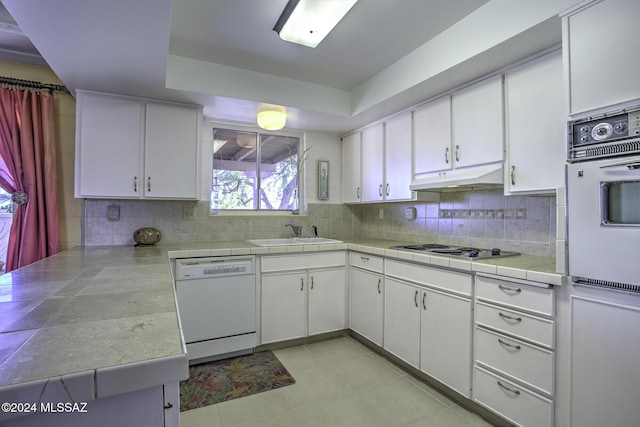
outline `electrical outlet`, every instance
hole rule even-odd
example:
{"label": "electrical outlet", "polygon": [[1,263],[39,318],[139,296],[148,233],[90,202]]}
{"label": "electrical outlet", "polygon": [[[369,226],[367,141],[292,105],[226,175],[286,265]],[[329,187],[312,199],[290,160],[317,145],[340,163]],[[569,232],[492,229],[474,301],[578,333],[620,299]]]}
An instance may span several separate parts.
{"label": "electrical outlet", "polygon": [[324,218],[328,218],[329,216],[329,211],[328,207],[324,206],[321,209],[321,217]]}
{"label": "electrical outlet", "polygon": [[379,210],[379,219],[384,219],[384,210],[385,209],[381,208]]}
{"label": "electrical outlet", "polygon": [[191,220],[195,219],[195,207],[189,206],[184,206],[183,209],[183,219],[186,220]]}
{"label": "electrical outlet", "polygon": [[120,206],[118,205],[109,205],[107,209],[107,217],[108,221],[119,221],[120,219]]}

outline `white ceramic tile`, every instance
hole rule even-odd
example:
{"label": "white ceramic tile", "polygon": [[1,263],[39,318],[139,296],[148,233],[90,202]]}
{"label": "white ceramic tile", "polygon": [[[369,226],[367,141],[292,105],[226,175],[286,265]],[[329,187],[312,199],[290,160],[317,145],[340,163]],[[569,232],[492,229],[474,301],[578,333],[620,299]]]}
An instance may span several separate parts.
{"label": "white ceramic tile", "polygon": [[556,240],[556,272],[562,274],[566,274],[567,272],[566,256],[566,252],[565,248],[566,242],[565,240]]}
{"label": "white ceramic tile", "polygon": [[523,279],[527,279],[527,270],[516,268],[500,266],[497,266],[496,271],[497,274],[509,277]]}
{"label": "white ceramic tile", "polygon": [[566,228],[565,207],[563,206],[556,206],[556,239],[566,239]]}

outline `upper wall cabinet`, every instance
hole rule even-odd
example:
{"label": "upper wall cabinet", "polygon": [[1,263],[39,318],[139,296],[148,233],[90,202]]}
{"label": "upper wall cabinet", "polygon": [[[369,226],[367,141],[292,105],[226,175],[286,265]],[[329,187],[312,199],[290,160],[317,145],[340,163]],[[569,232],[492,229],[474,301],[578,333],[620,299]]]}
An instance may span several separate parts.
{"label": "upper wall cabinet", "polygon": [[640,15],[640,2],[636,0],[604,0],[573,11],[563,17],[563,46],[565,50],[565,69],[569,71],[569,113],[573,115],[612,106],[617,104],[636,100],[640,98],[640,84],[638,84],[638,70],[640,66],[640,38],[637,33],[638,19]]}
{"label": "upper wall cabinet", "polygon": [[448,170],[504,161],[503,137],[502,76],[498,75],[463,89],[448,96],[436,100],[414,110],[414,147],[415,151],[414,166],[416,175],[436,173],[446,177]]}
{"label": "upper wall cabinet", "polygon": [[415,144],[414,149],[414,166],[416,174],[450,170],[453,166],[452,150],[451,117],[451,96],[446,96],[425,105],[415,110],[413,120]]}
{"label": "upper wall cabinet", "polygon": [[343,164],[342,185],[343,203],[361,203],[361,132],[356,132],[342,138]]}
{"label": "upper wall cabinet", "polygon": [[505,171],[505,194],[526,193],[555,192],[556,188],[564,185],[564,162],[566,155],[566,111],[563,92],[562,55],[558,50],[524,64],[507,72],[505,79],[507,160]]}
{"label": "upper wall cabinet", "polygon": [[377,124],[363,129],[362,134],[362,168],[363,202],[410,200],[412,196],[409,186],[411,182],[411,112],[406,112],[389,118],[386,122]]}
{"label": "upper wall cabinet", "polygon": [[165,103],[112,95],[79,91],[77,98],[75,196],[79,198],[142,198],[165,199],[198,199],[199,159],[202,119],[202,111],[199,107]]}
{"label": "upper wall cabinet", "polygon": [[453,149],[453,159],[457,168],[504,161],[502,90],[502,75],[497,75],[454,93],[452,99]]}

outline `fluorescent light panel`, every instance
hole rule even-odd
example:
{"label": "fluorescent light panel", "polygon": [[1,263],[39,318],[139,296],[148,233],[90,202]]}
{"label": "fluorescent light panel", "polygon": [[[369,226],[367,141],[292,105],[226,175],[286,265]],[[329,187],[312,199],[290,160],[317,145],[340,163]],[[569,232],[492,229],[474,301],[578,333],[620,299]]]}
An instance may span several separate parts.
{"label": "fluorescent light panel", "polygon": [[276,31],[283,40],[314,48],[319,44],[355,4],[358,0],[289,0],[275,26],[272,30]]}

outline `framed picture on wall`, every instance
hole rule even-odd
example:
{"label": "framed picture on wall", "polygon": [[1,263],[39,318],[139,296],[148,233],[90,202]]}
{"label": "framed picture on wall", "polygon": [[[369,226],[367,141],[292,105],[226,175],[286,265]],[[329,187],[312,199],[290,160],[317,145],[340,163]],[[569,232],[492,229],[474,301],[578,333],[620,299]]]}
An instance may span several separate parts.
{"label": "framed picture on wall", "polygon": [[329,161],[323,160],[318,160],[318,200],[329,200]]}

